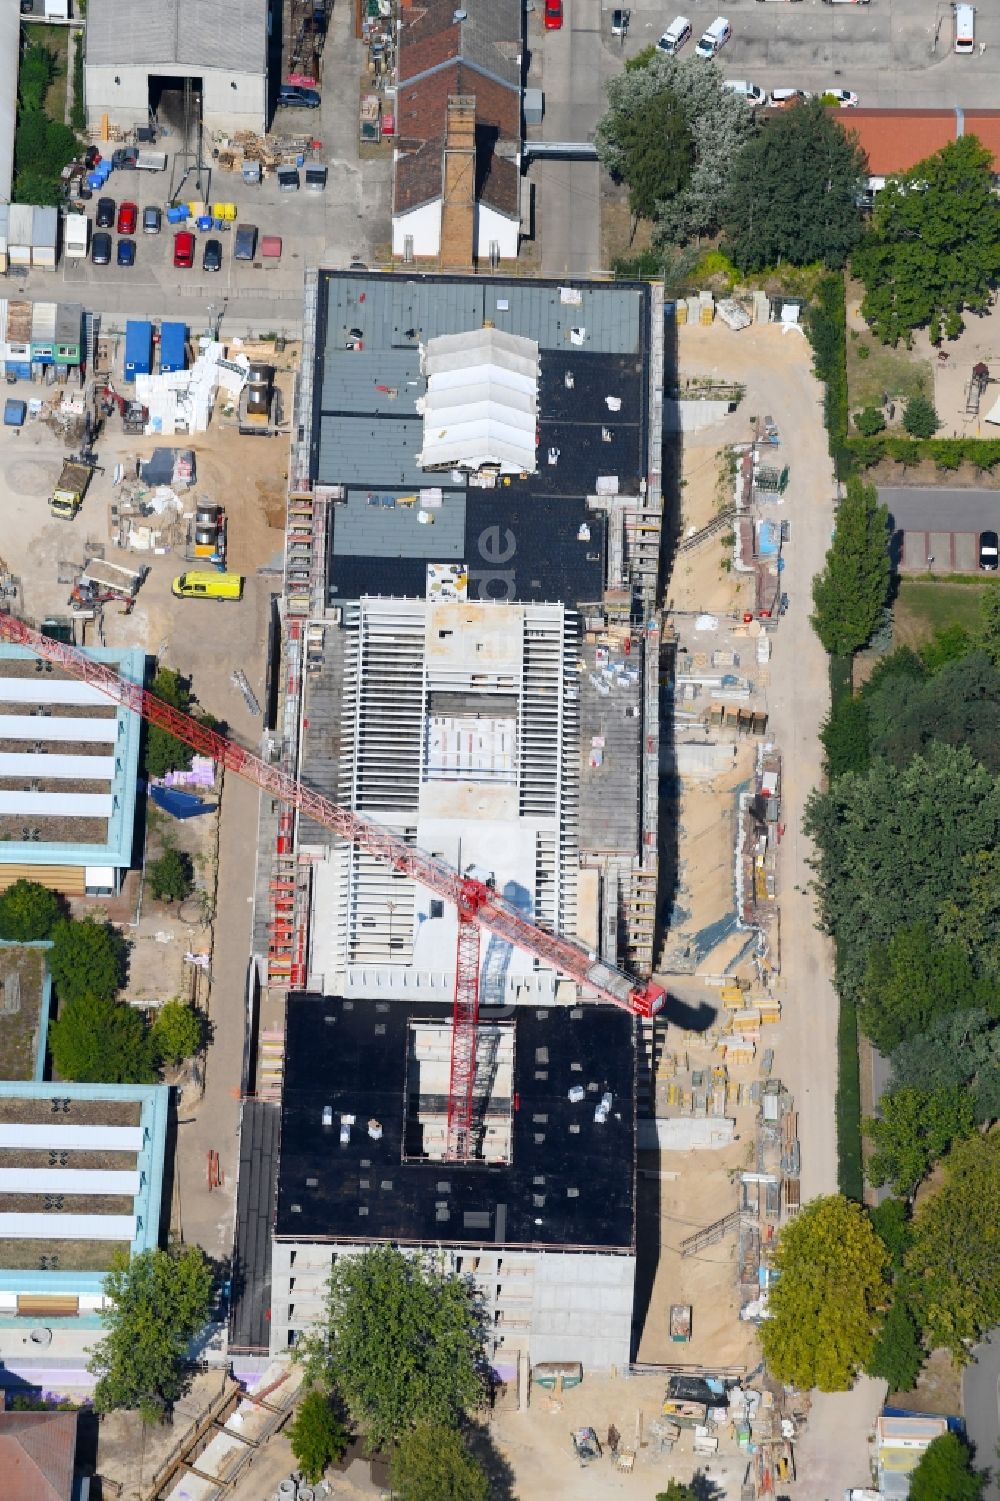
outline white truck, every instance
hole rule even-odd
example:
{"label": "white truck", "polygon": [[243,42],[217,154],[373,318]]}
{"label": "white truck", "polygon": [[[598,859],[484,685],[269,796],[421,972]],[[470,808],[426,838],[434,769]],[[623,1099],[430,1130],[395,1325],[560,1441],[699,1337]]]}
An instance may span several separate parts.
{"label": "white truck", "polygon": [[88,255],[90,239],[90,221],[84,213],[68,213],[65,218],[63,240],[63,251],[66,259],[85,259]]}

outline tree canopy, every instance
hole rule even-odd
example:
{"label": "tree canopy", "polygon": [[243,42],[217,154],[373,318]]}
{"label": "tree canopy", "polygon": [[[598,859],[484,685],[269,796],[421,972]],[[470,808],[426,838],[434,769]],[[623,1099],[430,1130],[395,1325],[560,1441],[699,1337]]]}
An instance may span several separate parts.
{"label": "tree canopy", "polygon": [[47,963],[61,1003],[86,998],[109,999],[114,996],[122,983],[124,966],[123,946],[119,933],[109,924],[88,916],[82,920],[62,919],[55,924],[51,934],[53,944]]}
{"label": "tree canopy", "polygon": [[64,916],[64,903],[58,894],[35,882],[19,878],[0,895],[0,938],[20,943],[44,940],[49,938],[56,924]]}
{"label": "tree canopy", "polygon": [[341,1257],[334,1263],[329,1280],[323,1329],[303,1342],[309,1376],[340,1391],[355,1421],[362,1423],[376,1445],[387,1445],[421,1422],[457,1422],[463,1411],[478,1401],[482,1392],[482,1336],[473,1294],[462,1278],[439,1271],[430,1257],[408,1256],[390,1246],[380,1246],[356,1257]]}
{"label": "tree canopy", "polygon": [[193,865],[189,855],[170,846],[155,860],[150,862],[147,868],[147,874],[152,894],[156,900],[181,901],[189,895],[193,888]]}
{"label": "tree canopy", "polygon": [[392,1489],[404,1501],[489,1501],[490,1489],[487,1477],[480,1464],[470,1453],[460,1432],[441,1423],[423,1422],[404,1434],[394,1453],[391,1471]]}
{"label": "tree canopy", "polygon": [[859,1021],[865,1033],[881,1052],[887,1055],[907,1039],[925,1031],[938,1017],[988,1004],[993,988],[977,978],[965,947],[960,942],[941,942],[925,922],[899,927],[886,944],[874,943],[869,952],[859,1006]]}
{"label": "tree canopy", "polygon": [[841,981],[856,992],[864,976],[868,951],[875,944],[887,945],[900,926],[923,922],[933,929],[946,905],[964,900],[972,882],[968,857],[993,848],[1000,839],[1000,790],[991,775],[965,750],[933,744],[902,769],[877,758],[863,776],[851,772],[836,779],[826,791],[815,791],[808,801],[804,826],[817,845],[813,864],[823,921],[839,940]]}
{"label": "tree canopy", "polygon": [[348,1429],[330,1393],[314,1386],[306,1392],[299,1403],[293,1420],[288,1429],[288,1435],[292,1452],[305,1480],[312,1486],[318,1483],[329,1465],[340,1460],[347,1449],[350,1437]]}
{"label": "tree canopy", "polygon": [[909,1089],[959,1091],[967,1095],[976,1120],[980,1125],[1000,1119],[1000,1016],[995,1008],[964,1010],[938,1016],[925,1031],[901,1043],[892,1053],[892,1091]]}
{"label": "tree canopy", "polygon": [[897,1194],[911,1195],[934,1164],[945,1154],[956,1139],[970,1135],[974,1127],[973,1100],[960,1088],[942,1088],[931,1090],[903,1086],[882,1097],[879,1117],[866,1120],[864,1128],[874,1146],[867,1170],[869,1181],[878,1186],[889,1183]]}
{"label": "tree canopy", "polygon": [[198,1052],[204,1039],[204,1015],[192,1005],[177,997],[164,1003],[156,1013],[150,1033],[151,1041],[156,1055],[166,1064],[178,1064]]}
{"label": "tree canopy", "polygon": [[813,581],[814,614],[811,621],[825,649],[832,655],[850,656],[868,641],[881,618],[888,597],[890,574],[888,547],[888,510],[878,502],[876,486],[866,485],[855,475],[847,481],[846,495],[838,507],[834,537],[823,570]]}
{"label": "tree canopy", "polygon": [[1000,1218],[994,1208],[1000,1201],[1000,1127],[984,1135],[977,1133],[955,1145],[943,1165],[943,1182],[917,1206],[913,1224],[913,1239],[905,1261],[915,1312],[929,1347],[946,1346],[960,1364],[969,1360],[967,1344],[1000,1321]]}
{"label": "tree canopy", "polygon": [[950,1432],[937,1437],[923,1453],[910,1478],[909,1501],[980,1501],[986,1482],[986,1475],[973,1472],[971,1455],[968,1445],[956,1434]]}
{"label": "tree canopy", "polygon": [[195,1245],[172,1251],[151,1249],[131,1258],[121,1252],[103,1284],[110,1303],[103,1316],[108,1333],[94,1351],[88,1369],[98,1377],[93,1399],[98,1413],[119,1409],[139,1410],[146,1422],[159,1422],[186,1389],[185,1359],[190,1341],[207,1320],[212,1301],[212,1269],[202,1250]]}
{"label": "tree canopy", "polygon": [[870,229],[852,258],[853,271],[866,285],[861,312],[880,340],[893,345],[917,328],[928,326],[932,340],[955,336],[963,328],[962,310],[986,311],[991,290],[1000,275],[1000,210],[993,191],[991,153],[971,134],[966,134],[900,176],[890,178],[875,200]]}
{"label": "tree canopy", "polygon": [[615,144],[622,157],[621,175],[629,190],[629,203],[634,219],[655,220],[658,202],[680,192],[690,179],[694,158],[694,146],[682,107],[669,88],[655,93],[642,110],[619,112],[614,122]]}
{"label": "tree canopy", "polygon": [[888,1291],[886,1271],[890,1256],[860,1205],[837,1195],[814,1199],[780,1231],[773,1260],[780,1275],[770,1292],[769,1316],[760,1327],[761,1344],[768,1366],[779,1380],[826,1391],[847,1390],[858,1371],[869,1364],[882,1323],[881,1311]]}
{"label": "tree canopy", "polygon": [[[600,158],[614,180],[628,184],[631,195],[641,180],[641,203],[655,206],[654,231],[658,246],[685,242],[717,230],[722,201],[737,152],[754,130],[752,112],[745,99],[722,89],[719,68],[700,60],[683,62],[655,51],[645,64],[616,76],[607,83],[608,111],[599,123],[595,139]],[[672,140],[682,142],[681,164],[663,162],[662,121],[668,120]],[[667,175],[658,186],[654,164],[662,162]],[[682,123],[690,145],[683,144]]]}
{"label": "tree canopy", "polygon": [[910,1390],[916,1381],[925,1358],[919,1330],[906,1297],[897,1292],[888,1309],[883,1326],[867,1366],[868,1374],[887,1381],[890,1393]]}
{"label": "tree canopy", "polygon": [[859,199],[868,173],[864,152],[817,98],[771,115],[744,145],[734,163],[724,213],[727,254],[742,271],[755,271],[789,262],[798,266],[822,262],[831,267],[842,267],[862,236]]}
{"label": "tree canopy", "polygon": [[151,1083],[157,1079],[156,1054],[142,1012],[117,1000],[83,995],[60,1004],[58,1016],[49,1027],[49,1046],[56,1070],[62,1080],[95,1083]]}
{"label": "tree canopy", "polygon": [[957,746],[966,745],[976,759],[994,773],[1000,773],[1000,671],[983,651],[966,651],[959,659],[943,660],[947,643],[938,641],[938,654],[931,656],[936,668],[920,684],[900,674],[883,682],[868,697],[872,754],[882,754],[901,767],[933,741]]}

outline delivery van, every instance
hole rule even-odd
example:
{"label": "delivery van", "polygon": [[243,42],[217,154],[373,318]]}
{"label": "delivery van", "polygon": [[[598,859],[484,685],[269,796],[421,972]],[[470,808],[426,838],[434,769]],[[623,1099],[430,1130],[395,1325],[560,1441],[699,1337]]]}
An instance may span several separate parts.
{"label": "delivery van", "polygon": [[956,4],[954,8],[955,24],[955,39],[954,50],[958,53],[968,54],[973,52],[975,47],[974,30],[974,23],[975,7],[970,4]]}
{"label": "delivery van", "polygon": [[196,598],[222,600],[238,600],[242,598],[245,577],[237,574],[220,572],[199,572],[189,571],[173,579],[172,591],[175,596],[181,598]]}

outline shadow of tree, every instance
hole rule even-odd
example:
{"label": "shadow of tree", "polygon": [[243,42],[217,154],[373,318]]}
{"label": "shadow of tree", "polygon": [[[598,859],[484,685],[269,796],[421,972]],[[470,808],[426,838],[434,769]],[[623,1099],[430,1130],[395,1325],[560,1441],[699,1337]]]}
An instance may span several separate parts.
{"label": "shadow of tree", "polygon": [[489,1478],[491,1501],[517,1501],[514,1471],[508,1460],[499,1450],[488,1427],[480,1424],[472,1424],[466,1436],[469,1448]]}

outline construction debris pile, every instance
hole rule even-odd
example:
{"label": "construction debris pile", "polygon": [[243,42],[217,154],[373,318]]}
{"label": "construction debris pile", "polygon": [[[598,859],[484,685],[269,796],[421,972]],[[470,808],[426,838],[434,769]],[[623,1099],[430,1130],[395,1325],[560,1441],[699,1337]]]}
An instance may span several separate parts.
{"label": "construction debris pile", "polygon": [[777,1486],[795,1479],[792,1443],[804,1424],[809,1408],[808,1399],[787,1391],[764,1375],[759,1367],[754,1382],[709,1374],[673,1374],[669,1378],[660,1416],[650,1427],[649,1435],[654,1457],[672,1453],[690,1432],[693,1455],[707,1458],[718,1454],[721,1443],[733,1443],[749,1457],[742,1492],[742,1501],[775,1496]]}
{"label": "construction debris pile", "polygon": [[179,433],[193,434],[207,430],[218,390],[222,388],[233,403],[237,403],[247,380],[250,362],[245,353],[239,352],[228,360],[223,344],[207,339],[201,341],[198,356],[189,368],[151,374],[137,374],[135,380],[136,399],[148,409],[147,434],[170,436]]}
{"label": "construction debris pile", "polygon": [[[763,742],[758,745],[753,787],[740,795],[735,874],[739,925],[757,932],[756,961],[761,974],[776,974],[780,969],[780,917],[777,901],[777,865],[778,845],[785,829],[781,819],[781,756],[773,745]],[[754,1036],[743,1028],[743,1035]]]}
{"label": "construction debris pile", "polygon": [[754,616],[767,621],[781,613],[784,564],[782,548],[789,536],[789,525],[776,517],[775,511],[784,504],[789,472],[779,461],[775,452],[780,442],[778,430],[771,417],[765,417],[759,425],[758,439],[752,443],[737,445],[733,448],[733,503],[734,529],[733,566],[736,571],[754,574]]}
{"label": "construction debris pile", "polygon": [[255,163],[263,176],[274,173],[282,166],[301,166],[305,161],[318,159],[318,144],[309,133],[286,135],[261,135],[245,129],[231,134],[216,133],[213,139],[212,166],[224,171],[242,172],[245,163]]}

